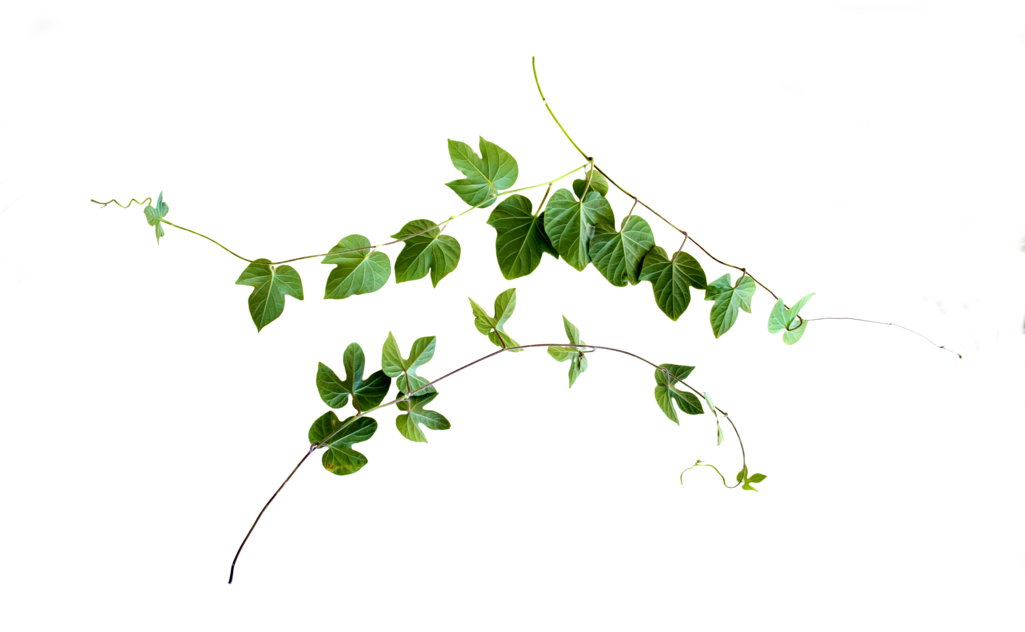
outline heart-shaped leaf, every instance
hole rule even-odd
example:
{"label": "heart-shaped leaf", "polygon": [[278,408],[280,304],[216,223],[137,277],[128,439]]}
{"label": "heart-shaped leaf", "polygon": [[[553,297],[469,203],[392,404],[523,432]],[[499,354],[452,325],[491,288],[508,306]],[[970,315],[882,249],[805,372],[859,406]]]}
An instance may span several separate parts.
{"label": "heart-shaped leaf", "polygon": [[344,352],[343,360],[346,376],[344,380],[340,379],[329,367],[322,363],[318,364],[317,381],[318,391],[323,401],[332,408],[343,408],[351,395],[356,411],[367,411],[379,405],[387,394],[392,380],[382,371],[375,371],[365,381],[363,375],[365,368],[365,356],[359,344],[351,343]]}
{"label": "heart-shaped leaf", "polygon": [[[681,411],[687,414],[695,415],[704,413],[699,399],[693,393],[680,391],[674,386],[677,382],[685,379],[694,370],[694,366],[687,366],[671,364],[661,364],[659,369],[655,369],[655,377],[656,381],[655,396],[657,403],[668,418],[678,424],[679,420],[673,404],[674,400]],[[669,372],[673,378],[667,378],[663,369]]]}
{"label": "heart-shaped leaf", "polygon": [[406,413],[397,417],[396,424],[399,431],[403,436],[412,441],[426,443],[427,439],[419,426],[423,425],[433,430],[445,430],[451,427],[450,422],[442,415],[434,411],[424,410],[424,407],[436,398],[438,394],[436,392],[421,396],[411,396],[408,401],[398,401],[397,407]]}
{"label": "heart-shaped leaf", "polygon": [[471,298],[470,302],[475,319],[474,323],[479,332],[488,336],[495,345],[504,348],[520,346],[504,330],[504,325],[514,312],[516,303],[516,289],[512,288],[500,294],[494,301],[495,316],[491,316]]}
{"label": "heart-shaped leaf", "polygon": [[299,273],[290,266],[271,266],[269,259],[258,259],[248,265],[237,280],[236,285],[252,286],[254,288],[248,299],[249,309],[253,321],[259,331],[283,313],[286,294],[303,301],[303,289]]}
{"label": "heart-shaped leaf", "polygon": [[607,231],[614,231],[615,219],[611,207],[605,197],[596,191],[589,191],[583,201],[578,200],[568,189],[559,189],[550,198],[544,213],[544,229],[556,251],[572,266],[578,270],[583,270],[590,261],[589,252],[590,241],[595,231],[596,226],[604,226]]}
{"label": "heart-shaped leaf", "polygon": [[481,155],[477,155],[468,144],[448,139],[448,150],[453,164],[466,178],[446,183],[466,204],[483,208],[491,205],[493,200],[484,201],[503,190],[511,188],[515,183],[518,176],[518,166],[516,160],[507,152],[498,146],[480,137],[479,144]]}
{"label": "heart-shaped leaf", "polygon": [[642,218],[632,215],[625,219],[619,232],[610,231],[604,224],[597,226],[589,247],[590,258],[601,274],[613,285],[619,287],[638,284],[644,258],[655,245],[654,236],[648,223]]}
{"label": "heart-shaped leaf", "polygon": [[384,286],[391,274],[391,266],[390,259],[385,253],[373,250],[369,240],[361,235],[351,235],[341,239],[323,260],[322,264],[336,264],[328,278],[325,291],[325,299],[343,299],[351,296],[375,292]]}
{"label": "heart-shaped leaf", "polygon": [[736,287],[731,284],[730,274],[727,273],[707,286],[705,293],[705,300],[711,300],[715,301],[710,314],[710,318],[714,334],[717,339],[730,329],[735,323],[741,309],[751,314],[751,301],[757,285],[750,277],[745,275],[738,281]]}
{"label": "heart-shaped leaf", "polygon": [[311,444],[321,444],[321,448],[325,450],[322,460],[323,465],[328,471],[337,475],[346,475],[354,473],[361,469],[369,461],[364,455],[352,449],[352,444],[365,441],[372,437],[377,428],[377,421],[368,417],[350,417],[341,422],[333,411],[329,411],[314,422],[309,431],[308,437]]}
{"label": "heart-shaped leaf", "polygon": [[504,277],[509,280],[528,275],[534,271],[540,263],[543,253],[547,253],[558,259],[559,255],[550,242],[544,230],[544,213],[534,216],[531,211],[532,205],[529,199],[521,195],[513,195],[502,201],[492,212],[487,222],[496,229],[496,253],[499,265]]}
{"label": "heart-shaped leaf", "polygon": [[[591,174],[591,178],[590,185],[587,189],[588,192],[593,191],[597,192],[603,196],[606,196],[609,190],[609,182],[599,171],[593,170]],[[573,190],[577,198],[579,198],[586,194],[584,192],[587,181],[586,178],[573,180]]]}
{"label": "heart-shaped leaf", "polygon": [[396,259],[395,266],[396,283],[400,283],[424,278],[430,270],[432,283],[435,288],[440,281],[457,267],[461,251],[459,243],[455,238],[441,234],[440,228],[431,221],[422,219],[409,222],[397,233],[391,236],[397,239],[404,239],[404,247]]}
{"label": "heart-shaped leaf", "polygon": [[402,393],[411,393],[415,391],[418,396],[436,392],[433,386],[422,388],[428,384],[428,380],[416,374],[417,369],[432,359],[436,346],[436,337],[423,337],[416,340],[413,345],[408,359],[403,358],[399,345],[390,331],[388,337],[383,347],[382,362],[382,370],[388,377],[396,379],[396,386]]}
{"label": "heart-shaped leaf", "polygon": [[685,312],[691,300],[690,286],[703,290],[707,284],[704,271],[694,257],[683,251],[676,252],[670,260],[665,250],[660,247],[655,246],[645,255],[639,277],[641,281],[651,281],[657,306],[669,317],[675,321]]}

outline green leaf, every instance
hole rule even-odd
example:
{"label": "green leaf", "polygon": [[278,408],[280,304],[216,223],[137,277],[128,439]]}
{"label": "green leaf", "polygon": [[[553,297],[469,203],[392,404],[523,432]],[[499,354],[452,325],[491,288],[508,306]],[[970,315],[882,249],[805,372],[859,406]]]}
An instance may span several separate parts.
{"label": "green leaf", "polygon": [[271,266],[269,259],[258,259],[248,265],[237,280],[235,284],[254,287],[248,301],[250,314],[259,331],[282,314],[284,307],[286,294],[303,301],[303,289],[299,273],[290,266]]}
{"label": "green leaf", "polygon": [[751,301],[757,285],[750,277],[745,275],[740,279],[735,287],[731,285],[730,274],[727,273],[707,286],[705,293],[705,300],[715,300],[711,311],[710,318],[715,337],[719,338],[733,326],[741,309],[751,314]]}
{"label": "green leaf", "polygon": [[[694,415],[704,413],[700,401],[693,393],[680,391],[675,388],[676,381],[686,379],[694,369],[694,367],[671,364],[661,364],[659,369],[655,370],[656,387],[655,392],[656,401],[667,417],[678,424],[679,421],[673,404],[673,400],[683,413]],[[665,369],[677,379],[670,384],[670,380],[661,369]]]}
{"label": "green leaf", "polygon": [[[609,183],[605,176],[596,170],[593,170],[590,185],[587,192],[596,191],[602,196],[606,196],[609,190]],[[586,183],[586,177],[585,178],[574,180],[573,185],[573,190],[578,199],[584,194],[584,190]]]}
{"label": "green leaf", "polygon": [[597,226],[602,226],[610,231],[614,231],[614,214],[607,200],[600,193],[590,190],[581,202],[568,189],[560,189],[551,196],[545,210],[544,229],[556,251],[572,266],[578,270],[583,270],[590,261],[589,252],[589,244]]}
{"label": "green leaf", "polygon": [[424,395],[436,392],[435,387],[429,385],[426,389],[418,390],[428,384],[429,380],[416,375],[416,370],[432,359],[436,346],[436,337],[423,337],[416,340],[413,345],[408,359],[403,358],[398,344],[391,331],[383,347],[382,367],[384,372],[388,377],[396,379],[396,386],[402,393],[410,393],[416,391],[418,395]]}
{"label": "green leaf", "polygon": [[391,236],[397,239],[405,239],[403,249],[398,256],[395,263],[396,282],[400,283],[424,278],[430,269],[432,283],[434,287],[458,266],[461,249],[458,241],[453,237],[441,234],[440,228],[429,220],[415,220],[407,223],[398,233]]}
{"label": "green leaf", "polygon": [[691,300],[690,286],[703,290],[707,285],[705,273],[695,258],[686,252],[676,252],[670,260],[663,248],[654,246],[644,258],[639,277],[640,281],[651,281],[656,304],[668,317],[675,321],[685,312]]}
{"label": "green leaf", "polygon": [[769,477],[768,475],[761,472],[755,472],[749,476],[747,474],[747,467],[745,464],[737,474],[737,482],[743,482],[740,487],[740,489],[746,492],[753,492],[757,495],[758,491],[751,487]]}
{"label": "green leaf", "polygon": [[710,410],[715,417],[717,428],[717,446],[723,443],[724,437],[717,411],[711,396],[707,392],[703,392],[703,396]]}
{"label": "green leaf", "polygon": [[337,264],[328,277],[325,292],[325,299],[343,299],[351,296],[375,292],[384,286],[391,274],[391,265],[389,257],[385,253],[372,250],[370,241],[362,235],[351,235],[341,239],[323,260],[322,264]]}
{"label": "green leaf", "polygon": [[803,335],[807,322],[802,320],[799,326],[794,329],[793,325],[798,319],[799,312],[815,293],[810,293],[799,300],[794,306],[787,310],[782,299],[777,299],[770,314],[768,326],[769,331],[772,335],[784,330],[783,340],[785,344],[790,345],[795,344]]}
{"label": "green leaf", "polygon": [[365,356],[359,344],[351,343],[346,349],[343,356],[343,361],[346,377],[343,381],[328,367],[322,363],[318,364],[317,383],[318,390],[323,401],[332,408],[340,408],[345,406],[351,395],[357,411],[366,411],[379,405],[387,394],[392,380],[382,371],[375,371],[365,381],[363,375],[365,368]]}
{"label": "green leaf", "polygon": [[352,449],[352,444],[365,441],[372,437],[377,428],[377,421],[368,417],[350,417],[341,422],[333,411],[329,411],[314,422],[310,429],[308,437],[311,444],[323,444],[324,454],[321,460],[325,469],[337,475],[345,475],[355,473],[367,464],[368,460],[364,455]]}
{"label": "green leaf", "polygon": [[493,211],[486,222],[496,229],[496,253],[499,265],[504,277],[509,280],[528,275],[536,269],[542,258],[542,254],[546,252],[558,259],[559,255],[552,245],[544,231],[544,213],[534,216],[531,211],[532,205],[529,199],[521,195],[514,195],[504,199]]}
{"label": "green leaf", "polygon": [[160,239],[165,235],[162,225],[162,219],[168,212],[169,208],[167,204],[162,201],[162,192],[160,192],[155,206],[147,205],[144,212],[148,224],[155,227],[156,238],[159,246]]}
{"label": "green leaf", "polygon": [[516,160],[507,152],[498,146],[480,137],[479,144],[481,155],[477,155],[468,144],[448,139],[448,149],[453,164],[466,178],[446,183],[466,204],[483,208],[492,204],[493,200],[483,202],[500,191],[511,188],[515,183],[518,176],[518,166]]}
{"label": "green leaf", "polygon": [[624,220],[620,232],[611,231],[604,225],[597,226],[589,247],[590,258],[601,274],[614,286],[620,287],[638,284],[643,260],[655,244],[654,236],[648,223],[642,218],[632,215]]}
{"label": "green leaf", "polygon": [[[569,387],[571,388],[577,379],[587,368],[588,362],[584,351],[574,347],[563,347],[548,347],[548,354],[559,362],[570,360],[569,377]],[[578,328],[571,323],[565,316],[563,316],[564,328],[570,344],[575,345],[585,345],[584,341],[581,339]]]}
{"label": "green leaf", "polygon": [[397,403],[398,408],[407,413],[396,417],[396,424],[399,431],[404,437],[412,441],[426,443],[427,439],[418,425],[423,425],[433,430],[443,430],[451,428],[450,422],[442,415],[434,411],[424,410],[424,406],[434,400],[439,395],[435,392],[426,395],[410,397],[408,402],[402,401]]}
{"label": "green leaf", "polygon": [[516,301],[516,289],[512,288],[500,294],[495,300],[494,308],[495,312],[494,317],[488,315],[486,311],[469,298],[475,319],[474,323],[479,332],[488,336],[491,341],[496,345],[503,348],[520,346],[504,330],[504,325],[514,312]]}

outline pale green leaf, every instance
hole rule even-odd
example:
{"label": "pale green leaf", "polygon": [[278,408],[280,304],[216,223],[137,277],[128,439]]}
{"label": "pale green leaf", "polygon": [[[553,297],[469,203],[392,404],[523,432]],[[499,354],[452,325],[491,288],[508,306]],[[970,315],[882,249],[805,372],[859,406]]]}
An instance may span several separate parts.
{"label": "pale green leaf", "polygon": [[655,245],[654,236],[649,225],[643,218],[633,215],[624,220],[621,231],[617,232],[610,230],[604,224],[597,226],[589,247],[590,258],[601,274],[613,285],[619,287],[637,284],[645,256]]}
{"label": "pale green leaf", "polygon": [[[569,377],[569,387],[571,388],[579,376],[587,370],[588,362],[584,350],[574,347],[548,347],[548,354],[559,362],[570,360]],[[585,344],[580,336],[578,328],[571,323],[564,315],[563,318],[565,331],[571,345],[581,345]]]}
{"label": "pale green leaf", "polygon": [[158,246],[161,238],[165,235],[162,225],[162,219],[168,212],[169,208],[167,204],[162,201],[162,192],[159,193],[158,199],[155,205],[149,205],[143,210],[148,224],[155,227],[155,232]]}
{"label": "pale green leaf", "polygon": [[701,290],[706,287],[705,273],[695,258],[686,252],[680,251],[676,253],[669,259],[664,249],[655,245],[644,258],[639,276],[640,281],[651,281],[656,303],[665,314],[675,321],[685,312],[691,300],[690,286]]}
{"label": "pale green leaf", "polygon": [[518,176],[518,166],[516,160],[506,151],[480,137],[479,144],[481,155],[477,155],[468,144],[448,139],[448,150],[453,164],[466,178],[446,183],[465,202],[472,206],[487,207],[494,202],[487,199],[503,190],[511,188],[515,183]]}
{"label": "pale green leaf", "polygon": [[332,408],[340,408],[345,406],[350,395],[357,411],[365,411],[380,405],[390,388],[391,379],[382,371],[376,371],[364,380],[363,374],[365,370],[365,357],[361,348],[357,343],[351,343],[345,350],[343,358],[346,377],[343,381],[328,367],[322,363],[318,364],[317,383],[318,391],[323,401]]}
{"label": "pale green leaf", "polygon": [[750,476],[747,480],[753,483],[760,483],[768,477],[766,475],[759,473],[755,473]]}
{"label": "pale green leaf", "polygon": [[787,323],[786,310],[783,298],[778,298],[770,313],[768,324],[768,330],[770,334],[775,334],[786,329]]}
{"label": "pale green leaf", "polygon": [[391,266],[390,259],[385,253],[373,250],[369,240],[361,235],[351,235],[341,239],[323,260],[322,264],[336,264],[328,278],[325,291],[325,299],[343,299],[351,296],[375,292],[384,286],[391,274]]}
{"label": "pale green leaf", "polygon": [[[693,393],[680,391],[674,386],[677,382],[686,379],[695,367],[671,364],[661,364],[659,369],[655,370],[656,387],[655,392],[656,401],[668,418],[677,423],[680,423],[673,404],[674,400],[681,411],[690,415],[703,414],[703,410],[699,399]],[[667,379],[663,369],[669,372],[673,376]]]}
{"label": "pale green leaf", "polygon": [[440,281],[457,267],[459,261],[461,249],[457,240],[450,236],[442,235],[439,227],[429,220],[414,220],[406,224],[393,238],[405,240],[403,249],[398,256],[395,263],[395,274],[397,283],[421,279],[430,271],[432,284],[435,288]]}
{"label": "pale green leaf", "polygon": [[572,266],[578,270],[583,270],[590,261],[589,246],[596,226],[602,226],[610,231],[614,231],[614,214],[607,200],[599,192],[589,191],[581,202],[568,189],[560,189],[551,196],[545,210],[544,229],[556,251]]}
{"label": "pale green leaf", "polygon": [[248,265],[237,280],[236,285],[252,286],[254,288],[248,299],[249,309],[253,321],[259,331],[282,314],[284,307],[286,294],[303,301],[303,289],[299,273],[290,266],[271,266],[269,259],[258,259]]}
{"label": "pale green leaf", "polygon": [[741,309],[751,314],[751,301],[757,285],[750,277],[745,275],[740,279],[735,287],[731,283],[730,274],[727,273],[707,286],[705,293],[705,300],[711,300],[715,301],[710,314],[710,319],[715,337],[719,338],[734,325]]}
{"label": "pale green leaf", "polygon": [[423,425],[432,430],[443,430],[451,428],[450,422],[442,415],[434,411],[424,410],[424,406],[428,404],[438,396],[436,392],[425,395],[410,397],[408,402],[402,401],[397,403],[398,408],[406,413],[397,417],[396,424],[399,431],[404,437],[412,441],[426,443],[427,439],[419,426]]}
{"label": "pale green leaf", "polygon": [[534,216],[531,211],[532,205],[529,199],[521,195],[513,195],[502,201],[492,212],[487,222],[496,229],[496,255],[503,276],[509,280],[528,275],[536,269],[542,258],[543,252],[558,258],[559,254],[552,245],[544,231],[544,213]]}
{"label": "pale green leaf", "polygon": [[320,443],[324,453],[322,460],[323,465],[328,471],[337,475],[345,475],[355,473],[367,464],[368,460],[365,456],[352,448],[352,444],[369,440],[377,429],[377,421],[368,417],[350,417],[341,422],[333,411],[329,411],[314,422],[310,429],[308,436],[311,445]]}
{"label": "pale green leaf", "polygon": [[417,369],[432,359],[436,346],[436,337],[423,337],[416,340],[413,345],[408,359],[403,358],[398,344],[391,331],[383,347],[382,360],[382,370],[389,378],[395,378],[397,388],[404,393],[416,392],[419,396],[436,392],[434,385],[424,388],[430,381],[416,374]]}
{"label": "pale green leaf", "polygon": [[470,302],[475,319],[474,323],[479,332],[488,336],[491,341],[496,345],[503,348],[520,346],[504,331],[504,326],[515,310],[516,300],[516,289],[512,288],[502,293],[496,298],[494,306],[496,315],[491,316],[471,298]]}
{"label": "pale green leaf", "polygon": [[[595,191],[605,197],[609,190],[609,183],[605,176],[596,170],[592,170],[591,181],[587,191]],[[585,178],[573,180],[573,190],[578,199],[583,195],[586,184],[586,175]]]}
{"label": "pale green leaf", "polygon": [[807,326],[807,321],[803,321],[796,329],[784,331],[783,340],[785,344],[792,345],[799,341],[803,335]]}

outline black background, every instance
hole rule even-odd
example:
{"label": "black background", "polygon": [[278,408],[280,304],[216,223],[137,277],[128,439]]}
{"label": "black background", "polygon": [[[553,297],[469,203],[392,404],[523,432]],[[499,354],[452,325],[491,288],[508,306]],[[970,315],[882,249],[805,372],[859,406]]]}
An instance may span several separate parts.
{"label": "black background", "polygon": [[[4,299],[4,372],[29,398],[20,428],[43,471],[14,501],[38,508],[33,537],[59,544],[66,580],[102,578],[169,621],[276,621],[343,602],[354,620],[394,626],[452,614],[462,603],[502,610],[514,602],[565,608],[559,592],[568,583],[591,598],[622,593],[621,582],[654,562],[683,566],[694,543],[737,539],[698,528],[697,515],[725,511],[725,524],[787,532],[785,542],[834,548],[825,523],[872,535],[884,525],[866,508],[884,506],[906,521],[939,511],[938,494],[957,498],[982,482],[981,471],[949,470],[963,455],[963,420],[984,418],[991,392],[978,358],[964,361],[899,328],[857,323],[811,323],[805,340],[791,348],[764,330],[772,298],[762,288],[725,338],[713,340],[701,291],[677,324],[657,311],[649,286],[613,289],[591,267],[580,273],[546,256],[532,277],[506,283],[498,273],[486,209],[467,214],[445,230],[463,245],[459,267],[434,290],[427,279],[340,301],[321,301],[328,268],[313,260],[298,262],[306,294],[257,337],[245,307],[249,289],[232,286],[244,263],[209,243],[171,227],[158,248],[138,208],[101,210],[71,197],[146,198],[163,189],[173,221],[197,230],[248,257],[286,258],[324,252],[344,235],[361,232],[377,244],[414,216],[440,220],[465,208],[442,183],[458,176],[445,153],[446,136],[478,146],[478,134],[498,143],[520,161],[519,187],[549,179],[583,162],[542,106],[530,70],[532,52],[547,99],[576,141],[620,184],[690,233],[715,257],[743,266],[790,304],[809,290],[817,292],[804,314],[895,322],[960,351],[936,309],[916,292],[973,297],[1009,286],[1013,236],[993,188],[957,179],[957,167],[998,185],[1008,174],[931,139],[930,127],[878,126],[892,135],[874,143],[854,123],[867,106],[905,120],[935,100],[888,93],[889,87],[803,67],[785,54],[752,66],[727,60],[732,46],[686,41],[663,57],[641,49],[583,52],[550,46],[507,46],[497,53],[421,47],[393,35],[372,51],[312,34],[288,45],[217,47],[141,62],[127,54],[108,58],[102,77],[83,48],[87,24],[50,35],[68,83],[39,82],[18,106],[30,118],[14,172],[32,171],[36,191],[5,216],[7,280],[27,254],[30,282]],[[340,371],[342,348],[357,339],[375,370],[386,333],[393,330],[405,354],[416,336],[438,335],[438,354],[420,373],[433,379],[494,349],[474,328],[466,296],[491,309],[496,293],[516,285],[520,303],[506,330],[523,343],[563,341],[562,312],[577,325],[586,341],[634,351],[653,361],[698,365],[689,383],[712,394],[741,430],[751,469],[770,474],[759,495],[727,490],[708,468],[678,475],[697,458],[707,458],[731,478],[741,461],[734,433],[716,450],[712,417],[683,417],[680,429],[664,419],[652,399],[651,369],[625,355],[599,351],[571,391],[564,370],[540,350],[499,356],[444,381],[433,408],[449,416],[453,429],[427,433],[430,445],[412,445],[396,432],[393,408],[374,415],[381,427],[360,449],[371,463],[352,478],[328,476],[315,458],[305,464],[260,523],[228,588],[229,563],[256,512],[304,452],[306,427],[325,410],[313,383],[318,360]],[[92,462],[101,441],[115,434],[150,515],[130,559],[107,479]],[[1003,327],[1000,372],[1020,371],[1021,345],[1010,320]],[[768,78],[805,86],[805,101],[769,99]],[[639,207],[668,252],[681,244],[674,230]],[[867,184],[863,175],[908,172],[916,187]],[[165,561],[184,564],[210,597],[203,603]],[[727,270],[688,245],[712,280]],[[974,203],[972,231],[953,224],[966,201]],[[814,51],[832,51],[827,38],[789,36]],[[309,25],[285,16],[273,30],[295,34]],[[617,218],[630,208],[626,196],[611,192]],[[824,182],[852,214],[848,219],[826,196]],[[59,290],[85,271],[81,287],[58,297]],[[915,170],[939,155],[945,171]],[[943,469],[943,490],[927,477]],[[526,193],[538,204],[544,188]]]}

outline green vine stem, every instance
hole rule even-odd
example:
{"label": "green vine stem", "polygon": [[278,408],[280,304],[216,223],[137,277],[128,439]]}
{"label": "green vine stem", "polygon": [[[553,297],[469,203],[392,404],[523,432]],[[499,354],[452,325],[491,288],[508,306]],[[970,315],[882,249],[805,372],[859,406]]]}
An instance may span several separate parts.
{"label": "green vine stem", "polygon": [[[567,348],[578,349],[582,354],[598,350],[608,351],[632,357],[662,372],[669,384],[677,383],[682,384],[699,397],[703,397],[702,393],[672,373],[666,368],[630,351],[599,345],[560,343],[537,343],[504,347],[459,367],[401,396],[367,409],[362,410],[332,432],[319,442],[311,444],[308,450],[262,508],[243,539],[232,561],[228,583],[232,584],[236,564],[243,549],[256,526],[270,505],[296,472],[313,453],[324,446],[350,426],[373,411],[410,401],[411,397],[460,372],[504,353],[539,348]],[[727,413],[715,405],[715,410],[728,420],[738,440],[742,458],[742,473],[747,471],[746,454],[740,434],[736,426]]]}

